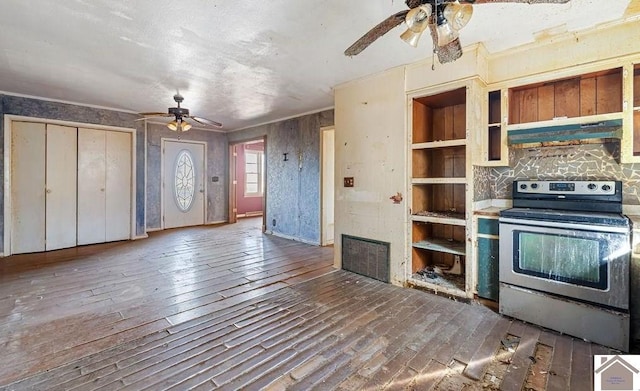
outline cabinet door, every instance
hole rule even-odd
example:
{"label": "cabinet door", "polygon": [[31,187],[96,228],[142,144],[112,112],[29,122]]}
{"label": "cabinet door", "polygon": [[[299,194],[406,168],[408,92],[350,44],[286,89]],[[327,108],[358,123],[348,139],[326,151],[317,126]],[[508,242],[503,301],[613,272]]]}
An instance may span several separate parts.
{"label": "cabinet door", "polygon": [[106,145],[105,131],[83,128],[78,128],[78,194],[77,245],[105,242],[106,238],[106,214],[105,203],[106,195],[105,191],[106,157],[105,149]]}
{"label": "cabinet door", "polygon": [[11,250],[12,254],[45,251],[45,165],[46,131],[45,124],[20,122],[12,122],[11,167],[11,195],[12,205]]}
{"label": "cabinet door", "polygon": [[492,300],[497,301],[499,297],[499,240],[482,237],[478,237],[478,296]]}
{"label": "cabinet door", "polygon": [[77,128],[54,125],[47,125],[46,142],[46,250],[50,250],[76,246],[77,179]]}
{"label": "cabinet door", "polygon": [[108,131],[106,135],[106,202],[105,206],[106,212],[106,241],[112,241],[129,239],[131,230],[131,174],[132,170],[131,159],[131,134],[122,132]]}

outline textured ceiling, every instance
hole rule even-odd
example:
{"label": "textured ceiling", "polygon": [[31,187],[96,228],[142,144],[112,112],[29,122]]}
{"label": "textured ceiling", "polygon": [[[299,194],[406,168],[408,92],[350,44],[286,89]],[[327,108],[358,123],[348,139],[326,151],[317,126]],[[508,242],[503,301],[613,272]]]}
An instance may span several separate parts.
{"label": "textured ceiling", "polygon": [[[333,87],[337,84],[429,56],[432,50],[430,39],[424,37],[416,50],[398,39],[403,27],[396,28],[354,58],[342,55],[345,48],[376,24],[391,14],[406,9],[404,1],[396,0],[274,0],[270,1],[190,0],[175,1],[163,0],[108,1],[102,0],[4,0],[0,6],[0,91],[138,112],[163,111],[174,104],[171,96],[178,91],[186,98],[183,104],[192,114],[224,122],[224,130],[234,130],[333,106]],[[463,46],[482,41],[491,53],[532,41],[541,30],[579,30],[623,17],[638,0],[571,0],[567,5],[495,4],[475,5],[472,21],[460,32]]]}

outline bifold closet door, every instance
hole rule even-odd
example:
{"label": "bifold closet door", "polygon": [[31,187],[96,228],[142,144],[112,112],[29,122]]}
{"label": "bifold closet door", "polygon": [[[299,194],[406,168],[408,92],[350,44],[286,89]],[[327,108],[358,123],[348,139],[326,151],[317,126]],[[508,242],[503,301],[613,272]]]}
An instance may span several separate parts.
{"label": "bifold closet door", "polygon": [[106,155],[105,151],[106,145],[105,131],[82,128],[78,128],[78,187],[77,198],[78,202],[77,229],[77,245],[106,242],[106,209],[105,205],[106,195]]}
{"label": "bifold closet door", "polygon": [[76,246],[76,216],[77,128],[40,123],[12,122],[12,152],[11,159],[12,165],[11,182],[12,198],[11,253],[15,254],[51,250]]}
{"label": "bifold closet door", "polygon": [[12,122],[11,151],[11,253],[15,254],[41,251],[45,251],[45,187],[46,125],[40,123]]}
{"label": "bifold closet door", "polygon": [[46,199],[45,203],[46,215],[45,224],[46,228],[45,241],[45,250],[51,250],[76,246],[77,176],[77,128],[47,124],[46,141]]}
{"label": "bifold closet door", "polygon": [[131,227],[131,201],[132,159],[131,155],[132,137],[130,133],[79,128],[78,133],[78,196],[77,241],[78,245],[130,239]]}
{"label": "bifold closet door", "polygon": [[105,201],[106,215],[106,241],[113,241],[130,239],[131,235],[131,197],[132,175],[132,157],[131,153],[132,139],[131,133],[108,131],[106,135],[106,197]]}

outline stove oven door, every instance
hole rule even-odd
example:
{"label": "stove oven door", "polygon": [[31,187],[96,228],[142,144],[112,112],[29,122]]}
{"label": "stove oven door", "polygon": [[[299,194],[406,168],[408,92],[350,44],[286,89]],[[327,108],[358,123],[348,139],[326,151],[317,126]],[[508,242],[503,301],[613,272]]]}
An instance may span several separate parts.
{"label": "stove oven door", "polygon": [[606,227],[602,226],[506,218],[500,218],[500,264],[499,271],[500,281],[503,283],[624,310],[629,309],[629,289],[630,232],[628,227]]}

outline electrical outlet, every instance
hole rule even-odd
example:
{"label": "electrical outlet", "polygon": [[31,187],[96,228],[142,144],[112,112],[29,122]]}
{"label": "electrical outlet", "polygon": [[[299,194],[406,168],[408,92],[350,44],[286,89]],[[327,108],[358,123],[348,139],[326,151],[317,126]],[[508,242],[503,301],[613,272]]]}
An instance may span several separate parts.
{"label": "electrical outlet", "polygon": [[272,226],[275,227],[276,225],[276,219],[272,219]]}
{"label": "electrical outlet", "polygon": [[354,178],[352,177],[344,177],[344,187],[354,187]]}
{"label": "electrical outlet", "polygon": [[212,178],[212,182],[217,182],[219,181],[219,177],[217,176],[213,176]]}

